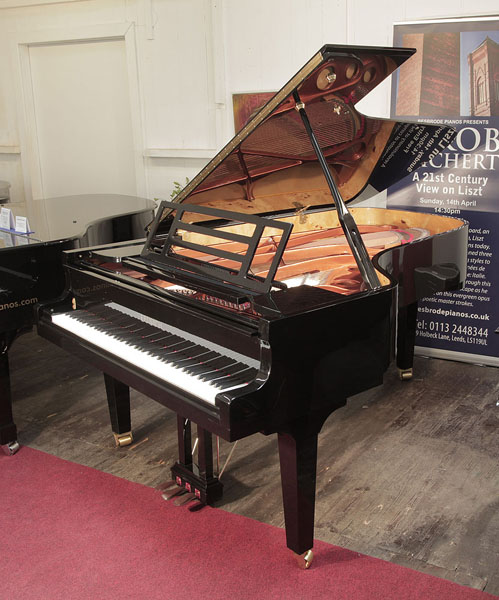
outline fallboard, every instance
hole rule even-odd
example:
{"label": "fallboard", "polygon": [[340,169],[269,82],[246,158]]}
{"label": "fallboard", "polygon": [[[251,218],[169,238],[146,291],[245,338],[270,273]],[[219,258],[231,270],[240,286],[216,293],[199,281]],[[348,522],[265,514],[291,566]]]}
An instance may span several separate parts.
{"label": "fallboard", "polygon": [[260,357],[260,334],[257,320],[252,327],[242,322],[238,315],[230,313],[222,317],[205,310],[200,305],[199,309],[188,302],[184,302],[182,297],[170,298],[166,295],[159,296],[146,288],[138,287],[138,283],[132,279],[128,282],[114,277],[109,277],[104,273],[94,272],[77,267],[69,266],[67,274],[76,308],[83,308],[97,304],[116,303],[130,308],[147,316],[185,331],[256,358]]}

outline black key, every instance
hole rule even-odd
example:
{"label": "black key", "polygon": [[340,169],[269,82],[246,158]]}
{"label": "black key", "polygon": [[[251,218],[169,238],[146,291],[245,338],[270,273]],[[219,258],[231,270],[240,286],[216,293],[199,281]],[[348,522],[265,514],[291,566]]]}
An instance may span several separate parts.
{"label": "black key", "polygon": [[185,342],[185,340],[179,336],[172,334],[165,334],[165,336],[159,336],[145,342],[145,347],[148,348],[150,347],[151,349],[156,348],[162,350],[166,349],[171,346],[175,345],[181,342]]}
{"label": "black key", "polygon": [[[201,346],[196,345],[194,348],[187,351],[185,351],[186,356],[185,360],[191,360],[191,359],[195,360],[199,363],[203,356],[209,354],[217,354],[211,352],[208,348]],[[214,358],[217,356],[213,356],[207,359],[210,360],[210,358]]]}
{"label": "black key", "polygon": [[198,366],[202,369],[207,370],[211,368],[206,364],[206,360],[210,360],[215,358],[220,355],[215,352],[206,350],[204,352],[194,356],[190,353],[188,353],[190,356],[184,359],[179,360],[177,364],[180,368],[184,369],[191,374],[191,367],[195,367]]}
{"label": "black key", "polygon": [[248,368],[244,363],[237,362],[229,366],[222,369],[221,370],[221,376],[231,375],[231,376],[244,370]]}
{"label": "black key", "polygon": [[118,330],[118,332],[121,328],[124,332],[132,334],[138,339],[141,335],[147,331],[149,326],[144,323],[138,323],[136,322],[129,326],[115,328],[114,325],[109,325],[109,330]]}
{"label": "black key", "polygon": [[[217,369],[217,370],[210,372],[206,373],[206,374],[201,376],[200,379],[204,381],[213,383],[215,381],[219,379],[221,379],[230,375],[230,374],[225,371],[225,369]],[[231,364],[228,368],[230,368]]]}
{"label": "black key", "polygon": [[169,336],[162,339],[156,338],[157,344],[148,339],[144,340],[136,340],[137,347],[146,354],[161,359],[163,359],[168,351],[168,349],[173,350],[178,350],[181,343],[186,342],[177,336]]}
{"label": "black key", "polygon": [[93,323],[97,322],[102,321],[102,317],[89,313],[86,311],[83,310],[79,311],[75,311],[69,314],[70,317],[81,322],[86,323]]}
{"label": "black key", "polygon": [[131,316],[120,314],[122,315],[116,314],[118,315],[112,315],[108,316],[106,320],[111,324],[113,324],[119,326],[128,326],[132,325],[136,321],[130,317]]}
{"label": "black key", "polygon": [[180,348],[176,353],[175,351],[169,352],[165,357],[164,353],[160,358],[166,360],[164,361],[175,366],[179,368],[183,368],[185,366],[190,363],[199,363],[199,358],[192,355],[197,352],[198,346],[195,345],[191,347],[184,347]]}
{"label": "black key", "polygon": [[212,368],[205,374],[200,376],[199,379],[205,381],[210,381],[223,375],[223,369],[228,367],[234,364],[235,362],[234,360],[227,357],[221,357],[220,359],[216,359],[206,364]]}
{"label": "black key", "polygon": [[131,325],[132,326],[126,328],[128,332],[133,333],[134,333],[138,336],[142,333],[140,332],[146,331],[148,326],[144,323],[140,322],[135,322],[135,323]]}
{"label": "black key", "polygon": [[94,305],[86,309],[82,309],[94,314],[99,315],[104,315],[117,311],[115,311],[104,305]]}
{"label": "black key", "polygon": [[107,327],[110,330],[130,330],[135,326],[135,322],[129,319],[122,319],[118,321],[102,321],[103,325]]}
{"label": "black key", "polygon": [[238,385],[247,384],[254,379],[258,371],[256,369],[248,367],[248,368],[236,374],[220,380],[213,381],[213,385],[221,390]]}
{"label": "black key", "polygon": [[[190,363],[184,368],[186,361],[179,362],[178,366],[183,368],[188,373],[201,381],[208,381],[212,378],[220,377],[221,369],[217,369],[212,365],[217,364],[227,366],[227,363],[231,364],[229,359],[220,355],[213,351],[208,354],[196,358],[197,364],[193,361],[187,361]],[[203,361],[199,360],[203,357]]]}
{"label": "black key", "polygon": [[212,382],[214,386],[222,391],[225,389],[237,386],[242,384],[242,382],[231,376],[222,379],[218,381]]}
{"label": "black key", "polygon": [[196,365],[194,364],[190,366],[187,370],[191,375],[196,376],[201,380],[201,377],[206,374],[216,372],[211,365],[211,362],[204,362]]}
{"label": "black key", "polygon": [[[121,327],[110,325],[100,328],[101,331],[109,336],[114,338],[118,340],[123,340],[126,336],[130,336],[130,329],[125,326]],[[135,339],[137,339],[138,335],[135,335]]]}
{"label": "black key", "polygon": [[[88,324],[93,326],[104,327],[109,327],[113,326],[113,322],[105,318],[105,316],[96,315],[84,312],[79,315],[75,315],[80,321]],[[129,326],[133,325],[133,321],[128,317],[125,322],[124,318],[120,323]]]}
{"label": "black key", "polygon": [[183,340],[180,337],[162,330],[158,330],[157,335],[149,336],[146,341],[145,347],[148,347],[149,344],[159,344],[164,345],[168,342],[174,339]]}
{"label": "black key", "polygon": [[179,352],[183,352],[186,350],[195,346],[195,344],[189,341],[184,340],[180,342],[163,347],[162,356],[168,361],[172,360],[170,357]]}
{"label": "black key", "polygon": [[157,331],[149,326],[135,330],[134,327],[120,330],[119,329],[116,333],[119,338],[123,337],[123,339],[134,339],[139,343],[143,340],[149,335],[156,335]]}
{"label": "black key", "polygon": [[231,380],[235,380],[240,373],[248,369],[247,365],[240,363],[235,363],[230,366],[220,370],[213,376],[208,379],[213,385],[217,386],[223,382],[221,381],[227,378]]}

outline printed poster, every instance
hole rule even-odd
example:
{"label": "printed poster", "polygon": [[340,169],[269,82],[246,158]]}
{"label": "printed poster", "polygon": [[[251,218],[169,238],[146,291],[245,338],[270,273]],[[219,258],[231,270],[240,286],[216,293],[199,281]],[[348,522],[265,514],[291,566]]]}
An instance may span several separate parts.
{"label": "printed poster", "polygon": [[394,46],[413,47],[418,51],[399,69],[392,82],[391,115],[398,120],[451,125],[457,129],[457,137],[444,152],[431,158],[419,169],[388,190],[387,207],[459,217],[469,222],[469,236],[467,277],[464,289],[457,292],[444,292],[419,303],[416,349],[418,354],[499,366],[499,16],[493,17],[442,20],[394,24]]}

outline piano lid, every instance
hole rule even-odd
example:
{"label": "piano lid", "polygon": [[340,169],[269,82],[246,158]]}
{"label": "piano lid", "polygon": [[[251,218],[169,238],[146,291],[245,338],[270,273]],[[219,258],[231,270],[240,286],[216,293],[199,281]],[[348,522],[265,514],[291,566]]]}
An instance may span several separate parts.
{"label": "piano lid", "polygon": [[[293,92],[297,91],[341,195],[346,202],[375,195],[417,168],[432,155],[436,155],[451,142],[456,132],[448,127],[416,123],[405,123],[363,116],[354,106],[414,53],[414,49],[326,45],[265,105],[176,197],[175,202],[192,204],[244,213],[261,215],[285,213],[333,205],[333,200],[309,138],[296,108]],[[169,230],[171,210],[165,206],[159,210],[148,241]]]}

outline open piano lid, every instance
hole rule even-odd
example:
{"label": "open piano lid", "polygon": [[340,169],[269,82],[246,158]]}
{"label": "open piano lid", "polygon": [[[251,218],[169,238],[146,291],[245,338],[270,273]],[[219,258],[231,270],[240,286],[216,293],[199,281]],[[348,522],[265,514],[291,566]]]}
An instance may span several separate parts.
{"label": "open piano lid", "polygon": [[[367,198],[385,189],[416,169],[433,155],[437,154],[452,141],[456,131],[449,127],[365,117],[354,106],[416,51],[405,48],[353,47],[326,45],[278,92],[253,117],[175,198],[175,203],[198,207],[193,212],[185,211],[184,222],[221,225],[226,218],[222,211],[238,213],[244,223],[246,215],[275,216],[335,205],[331,193],[297,108],[296,94],[304,105],[311,125],[335,183],[344,201]],[[174,205],[166,202],[160,206],[141,255],[143,262],[162,263],[171,255],[171,226],[176,226]],[[213,211],[210,217],[206,215],[205,208]]]}

